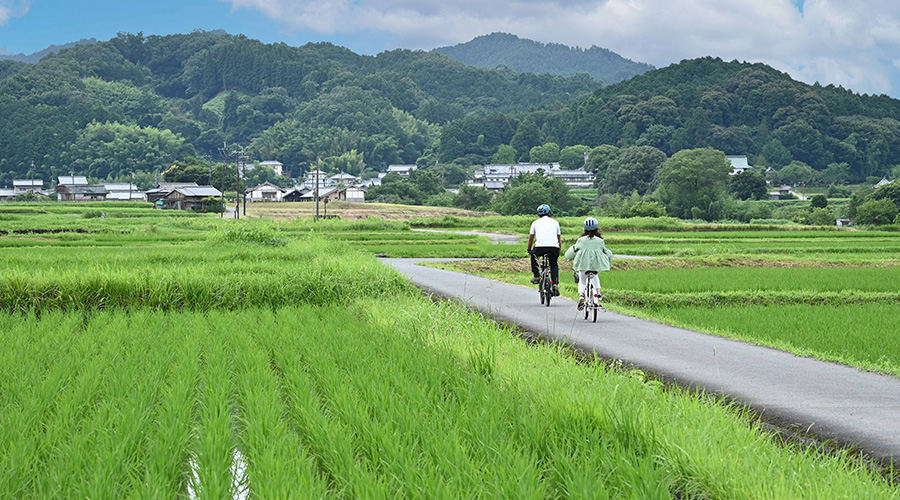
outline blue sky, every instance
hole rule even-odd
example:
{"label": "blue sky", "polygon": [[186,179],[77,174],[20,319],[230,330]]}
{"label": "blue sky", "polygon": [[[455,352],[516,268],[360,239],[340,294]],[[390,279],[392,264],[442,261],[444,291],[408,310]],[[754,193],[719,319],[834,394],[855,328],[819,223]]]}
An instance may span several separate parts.
{"label": "blue sky", "polygon": [[683,59],[707,56],[766,63],[804,82],[841,85],[861,93],[900,95],[900,2],[893,0],[490,0],[200,0],[113,1],[109,0],[0,0],[0,53],[29,53],[84,38],[109,39],[121,31],[150,34],[185,33],[195,29],[222,29],[261,40],[299,45],[312,41],[328,41],[368,55],[395,48],[427,49],[464,42],[480,35],[501,31],[536,40],[583,47],[600,46],[632,59],[662,67]]}

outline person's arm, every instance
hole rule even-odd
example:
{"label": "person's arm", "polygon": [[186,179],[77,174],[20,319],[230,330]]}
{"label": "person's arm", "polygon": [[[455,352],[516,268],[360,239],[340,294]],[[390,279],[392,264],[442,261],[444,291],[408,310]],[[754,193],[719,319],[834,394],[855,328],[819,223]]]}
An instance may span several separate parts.
{"label": "person's arm", "polygon": [[536,236],[532,233],[533,234],[529,234],[529,239],[527,245],[527,251],[529,254],[532,250],[532,247],[535,237]]}

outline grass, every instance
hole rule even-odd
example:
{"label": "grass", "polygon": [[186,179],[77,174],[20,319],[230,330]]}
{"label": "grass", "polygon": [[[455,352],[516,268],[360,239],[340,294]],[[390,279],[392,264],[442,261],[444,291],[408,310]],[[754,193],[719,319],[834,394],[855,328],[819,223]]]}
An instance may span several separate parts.
{"label": "grass", "polygon": [[[665,323],[787,350],[794,353],[900,375],[900,350],[895,349],[897,314],[900,295],[896,285],[900,279],[900,268],[893,259],[868,267],[813,266],[797,258],[791,261],[693,259],[640,261],[614,260],[613,271],[600,276],[605,303],[609,309]],[[530,271],[525,259],[451,262],[434,265],[522,285],[529,286]],[[561,293],[574,299],[578,290],[569,277],[570,263],[561,261]]]}
{"label": "grass", "polygon": [[[498,326],[454,304],[436,304],[410,293],[356,301],[343,307],[313,305],[232,311],[158,313],[150,310],[110,311],[86,318],[79,312],[52,312],[39,318],[6,316],[0,338],[15,354],[0,358],[4,372],[22,374],[29,385],[6,379],[3,393],[0,459],[8,467],[3,490],[18,497],[91,496],[180,496],[190,487],[202,498],[222,498],[247,487],[253,496],[487,498],[670,498],[674,495],[696,498],[893,498],[897,490],[866,467],[849,465],[846,455],[831,456],[774,445],[769,434],[709,397],[668,391],[635,372],[619,372],[599,363],[577,363],[555,346],[530,347]],[[246,473],[237,484],[232,462],[237,450],[246,459]],[[58,342],[69,334],[63,325],[81,331],[77,342]]]}
{"label": "grass", "polygon": [[[896,498],[899,490],[845,450],[832,455],[782,444],[735,409],[707,396],[668,390],[639,372],[618,370],[598,361],[578,362],[557,345],[528,346],[509,331],[459,306],[425,300],[395,272],[376,262],[372,252],[521,255],[524,245],[492,245],[483,238],[449,234],[427,235],[408,231],[415,221],[358,220],[224,221],[214,217],[165,217],[151,210],[145,217],[85,218],[73,213],[0,213],[0,227],[42,227],[63,216],[66,228],[90,231],[66,236],[32,233],[0,235],[0,371],[0,496],[13,498],[82,497],[184,497],[189,490],[204,498],[230,497],[240,490],[262,498],[462,498]],[[736,317],[745,310],[776,313],[759,332],[777,333],[777,325],[815,325],[816,336],[772,337],[772,341],[855,359],[833,349],[843,337],[826,328],[864,313],[871,318],[851,343],[874,345],[894,316],[891,307],[870,302],[877,293],[891,298],[894,268],[835,270],[834,264],[800,251],[773,260],[708,251],[710,247],[752,241],[803,243],[831,238],[830,244],[891,246],[880,234],[831,232],[644,232],[661,221],[622,221],[619,246],[683,244],[702,256],[629,263],[630,270],[603,274],[605,295],[644,314],[670,314],[669,322],[709,323],[725,332],[717,317],[726,317],[744,335],[755,316]],[[790,302],[761,309],[665,303],[665,297],[692,296],[705,300],[757,292],[756,287],[782,275],[763,268],[741,277],[747,263],[757,266],[772,262],[790,265],[816,263],[815,274],[788,267],[787,283],[803,283],[805,296],[820,298],[849,282],[862,299],[858,312],[836,307],[833,316],[808,314],[815,309]],[[892,366],[872,349],[857,356],[876,366]],[[511,267],[494,271],[523,282],[528,278]],[[776,291],[791,300],[803,294],[787,287]],[[512,222],[502,217],[486,226],[493,231]],[[647,301],[642,306],[624,304],[630,297]],[[642,283],[642,290],[627,290],[625,282]],[[574,295],[573,285],[565,282],[562,293]],[[564,225],[574,237],[575,218]],[[795,323],[778,322],[785,315],[798,318]],[[887,260],[860,261],[865,265],[891,263]]]}

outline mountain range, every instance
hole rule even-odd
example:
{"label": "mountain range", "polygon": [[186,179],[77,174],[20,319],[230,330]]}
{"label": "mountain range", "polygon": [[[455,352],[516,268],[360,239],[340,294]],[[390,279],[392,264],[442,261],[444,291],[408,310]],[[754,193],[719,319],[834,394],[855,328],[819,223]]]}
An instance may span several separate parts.
{"label": "mountain range", "polygon": [[605,84],[613,84],[654,69],[652,65],[629,60],[607,49],[595,46],[585,49],[553,43],[542,43],[505,33],[493,33],[488,35],[480,36],[468,42],[452,46],[438,48],[433,51],[475,67],[490,68],[505,66],[517,72],[546,73],[564,76],[573,76],[578,73],[585,73]]}

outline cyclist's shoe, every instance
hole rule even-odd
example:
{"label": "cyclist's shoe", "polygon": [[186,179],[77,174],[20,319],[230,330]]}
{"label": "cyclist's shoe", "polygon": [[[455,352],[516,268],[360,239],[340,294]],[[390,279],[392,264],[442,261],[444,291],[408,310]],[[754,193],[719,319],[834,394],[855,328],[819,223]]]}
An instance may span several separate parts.
{"label": "cyclist's shoe", "polygon": [[553,284],[552,287],[552,296],[558,296],[560,295],[558,287],[556,284]]}
{"label": "cyclist's shoe", "polygon": [[541,280],[540,277],[534,277],[531,279],[531,283],[534,284],[539,284]]}
{"label": "cyclist's shoe", "polygon": [[580,296],[577,305],[577,309],[580,311],[584,309],[585,305],[585,298],[582,296]]}

